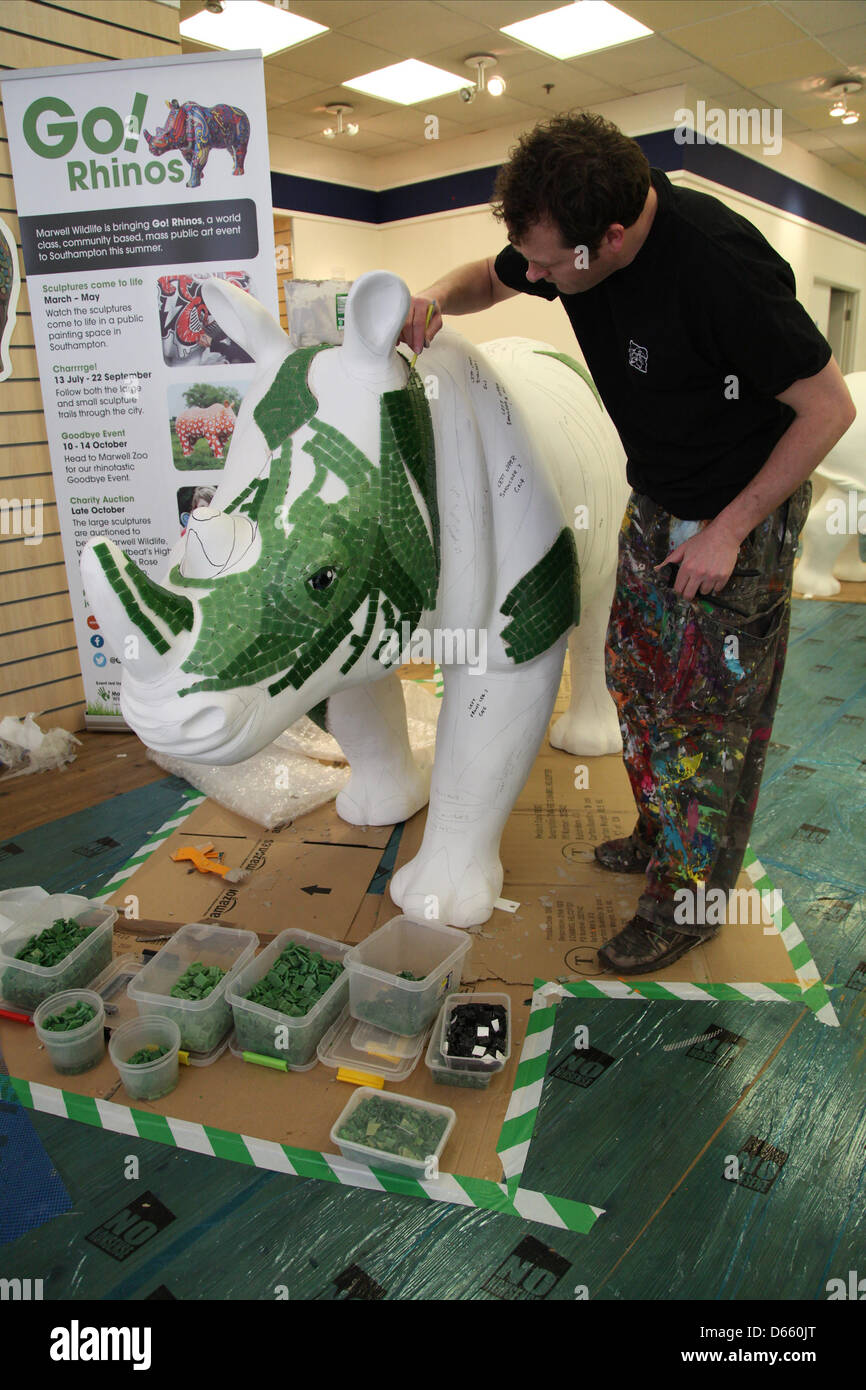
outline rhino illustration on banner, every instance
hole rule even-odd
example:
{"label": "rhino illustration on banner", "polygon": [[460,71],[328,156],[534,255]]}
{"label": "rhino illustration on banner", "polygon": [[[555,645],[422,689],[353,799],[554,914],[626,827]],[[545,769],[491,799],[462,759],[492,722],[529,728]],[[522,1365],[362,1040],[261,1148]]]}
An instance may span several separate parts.
{"label": "rhino illustration on banner", "polygon": [[[347,299],[344,344],[291,350],[284,332],[252,297],[216,278],[201,286],[209,310],[256,361],[258,371],[239,410],[226,473],[210,505],[196,509],[158,584],[107,538],[91,541],[81,557],[85,589],[107,640],[124,662],[120,707],[128,723],[151,748],[206,764],[234,764],[258,752],[306,712],[338,740],[351,766],[351,779],[336,801],[339,815],[356,825],[399,823],[430,803],[420,852],[393,877],[390,895],[408,915],[468,928],[488,919],[504,879],[498,851],[502,830],[548,727],[570,632],[572,707],[552,726],[551,742],[581,755],[619,751],[620,729],[604,680],[604,640],[614,581],[617,536],[628,493],[622,448],[584,367],[563,354],[521,338],[476,347],[454,333],[442,331],[421,359],[425,381],[396,347],[410,292],[398,277],[376,270],[357,279]],[[460,654],[443,660],[444,693],[431,782],[410,754],[401,682],[394,669],[406,652],[405,638],[418,635],[483,634],[486,658],[482,669]]]}
{"label": "rhino illustration on banner", "polygon": [[203,171],[212,149],[226,149],[233,157],[232,175],[243,175],[245,159],[250,136],[250,121],[245,112],[226,103],[208,107],[190,101],[179,104],[175,98],[169,102],[169,115],[165,124],[152,135],[145,129],[143,133],[151,154],[158,156],[171,151],[179,151],[188,164],[191,172],[186,187],[197,187],[202,183]]}

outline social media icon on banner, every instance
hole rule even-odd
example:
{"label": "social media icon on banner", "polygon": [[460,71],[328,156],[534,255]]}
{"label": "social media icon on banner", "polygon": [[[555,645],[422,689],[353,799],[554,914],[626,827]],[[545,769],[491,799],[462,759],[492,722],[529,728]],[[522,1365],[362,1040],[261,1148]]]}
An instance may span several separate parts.
{"label": "social media icon on banner", "polygon": [[104,646],[104,638],[100,635],[96,634],[90,638],[91,645],[97,648]]}
{"label": "social media icon on banner", "polygon": [[105,666],[107,663],[107,656],[103,653],[96,653],[93,658],[94,664],[99,667]]}
{"label": "social media icon on banner", "polygon": [[86,621],[88,626],[92,629],[98,629],[99,625],[98,621],[95,615],[92,614],[87,617]]}

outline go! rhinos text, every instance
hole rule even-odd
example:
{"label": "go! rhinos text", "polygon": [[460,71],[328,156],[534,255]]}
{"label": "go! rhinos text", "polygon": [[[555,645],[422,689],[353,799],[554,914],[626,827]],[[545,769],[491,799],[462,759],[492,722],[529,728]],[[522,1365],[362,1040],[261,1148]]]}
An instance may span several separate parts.
{"label": "go! rhinos text", "polygon": [[27,144],[37,156],[47,159],[60,159],[71,153],[80,140],[92,154],[112,156],[109,164],[81,158],[68,160],[66,165],[69,191],[136,185],[184,181],[185,167],[181,158],[153,159],[142,165],[139,160],[121,163],[114,151],[123,150],[132,153],[137,152],[147,103],[147,95],[136,92],[129,112],[125,116],[106,106],[93,107],[79,122],[71,106],[62,98],[45,95],[32,102],[24,114],[22,129]]}

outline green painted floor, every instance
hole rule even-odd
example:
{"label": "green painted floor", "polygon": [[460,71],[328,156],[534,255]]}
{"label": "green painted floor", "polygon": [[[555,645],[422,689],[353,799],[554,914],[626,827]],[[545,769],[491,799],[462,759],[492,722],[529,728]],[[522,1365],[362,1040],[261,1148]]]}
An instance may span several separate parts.
{"label": "green painted floor", "polygon": [[[0,1079],[0,1274],[44,1279],[44,1299],[243,1299],[652,1300],[827,1300],[827,1280],[866,1270],[866,852],[866,606],[796,601],[788,664],[752,844],[784,896],[831,991],[841,1028],[824,1027],[798,1005],[569,999],[561,1004],[524,1186],[605,1207],[589,1235],[577,1235],[487,1211],[452,1207],[265,1172],[19,1109]],[[93,894],[179,803],[185,786],[171,778],[0,845],[0,888],[30,882]],[[595,1053],[591,1081],[573,1065],[576,1025],[587,1024]],[[138,1248],[116,1239],[135,1203],[153,1232]]]}

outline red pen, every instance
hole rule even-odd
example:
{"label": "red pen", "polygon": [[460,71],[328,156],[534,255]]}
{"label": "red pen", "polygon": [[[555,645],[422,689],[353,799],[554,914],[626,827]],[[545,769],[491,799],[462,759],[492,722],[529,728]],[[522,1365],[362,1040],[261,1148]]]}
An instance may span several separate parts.
{"label": "red pen", "polygon": [[4,1018],[32,1025],[32,1019],[28,1015],[15,1012],[0,1008],[0,1018]]}

